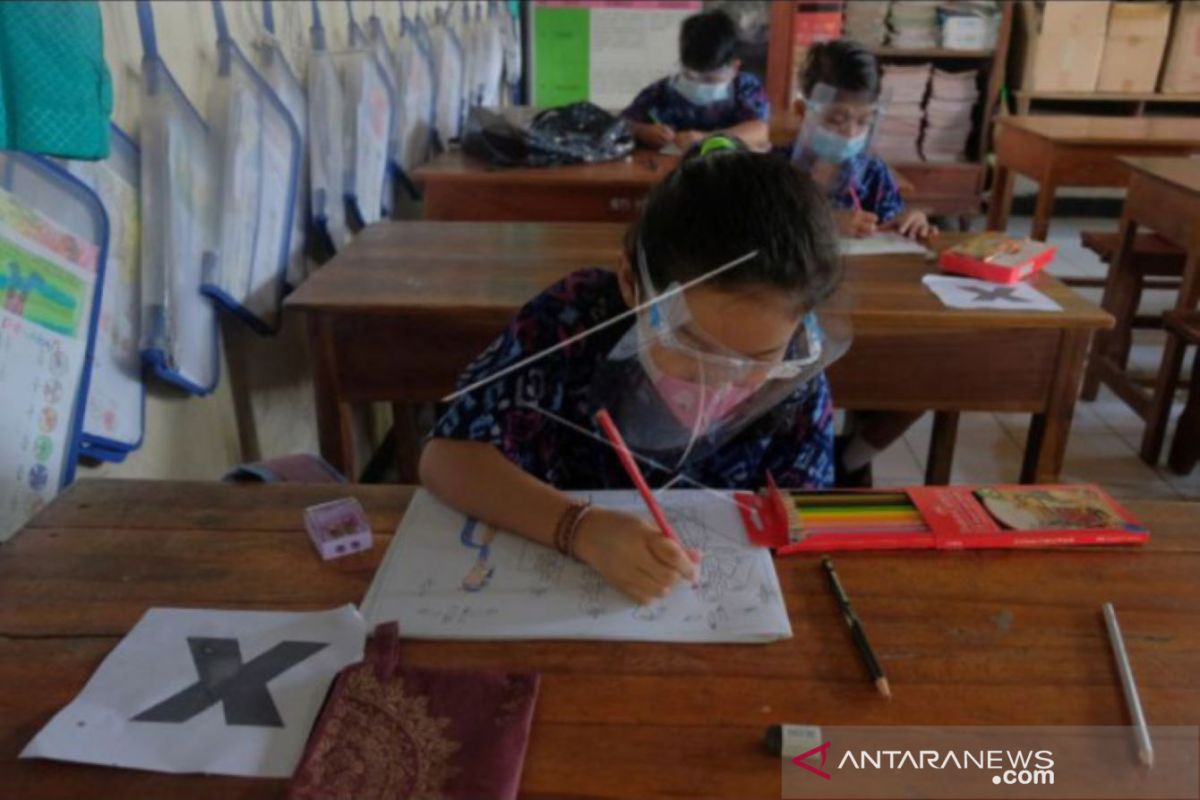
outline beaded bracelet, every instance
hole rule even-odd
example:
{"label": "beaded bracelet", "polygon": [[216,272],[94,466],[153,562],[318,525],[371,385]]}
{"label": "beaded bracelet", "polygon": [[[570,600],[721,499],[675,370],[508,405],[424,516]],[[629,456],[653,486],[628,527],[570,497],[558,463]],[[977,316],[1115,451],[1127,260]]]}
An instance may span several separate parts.
{"label": "beaded bracelet", "polygon": [[557,523],[554,536],[554,546],[562,554],[576,559],[575,542],[582,520],[592,505],[587,501],[575,501],[567,508],[560,517]]}

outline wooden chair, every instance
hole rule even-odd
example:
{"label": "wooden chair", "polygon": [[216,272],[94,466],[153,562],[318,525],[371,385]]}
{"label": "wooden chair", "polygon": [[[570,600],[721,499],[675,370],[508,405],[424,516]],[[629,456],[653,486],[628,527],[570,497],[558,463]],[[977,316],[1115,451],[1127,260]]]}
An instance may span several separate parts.
{"label": "wooden chair", "polygon": [[[1154,233],[1145,233],[1136,235],[1130,276],[1116,287],[1115,296],[1105,298],[1106,309],[1117,319],[1110,335],[1116,346],[1115,357],[1122,368],[1127,367],[1133,329],[1163,327],[1161,316],[1137,314],[1143,292],[1148,289],[1167,290],[1179,290],[1185,257],[1181,249]],[[1119,245],[1118,232],[1083,231],[1080,238],[1083,246],[1093,251],[1110,267]],[[1086,400],[1094,400],[1098,394],[1100,379],[1098,370],[1089,364],[1081,395]],[[1106,287],[1108,280],[1100,278],[1064,278],[1063,282],[1074,287]]]}
{"label": "wooden chair", "polygon": [[[1188,474],[1200,459],[1200,354],[1194,360],[1188,400],[1183,413],[1178,422],[1168,459],[1170,469],[1179,474]],[[1200,311],[1181,312],[1173,311],[1165,315],[1168,334],[1180,337],[1187,345],[1200,346]]]}

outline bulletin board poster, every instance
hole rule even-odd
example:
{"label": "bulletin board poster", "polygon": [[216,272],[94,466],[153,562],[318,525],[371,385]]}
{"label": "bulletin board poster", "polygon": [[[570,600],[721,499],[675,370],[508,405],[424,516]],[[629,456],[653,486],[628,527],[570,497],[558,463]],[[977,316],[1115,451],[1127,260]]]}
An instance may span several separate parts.
{"label": "bulletin board poster", "polygon": [[667,76],[678,69],[678,40],[680,25],[685,18],[701,10],[701,0],[618,1],[614,0],[537,0],[533,3],[531,32],[533,105],[542,108],[589,100],[605,109],[617,111],[626,107],[640,90],[657,79]]}
{"label": "bulletin board poster", "polygon": [[0,188],[0,385],[3,389],[4,412],[0,417],[0,541],[4,541],[55,495],[71,448],[72,425],[90,332],[89,324],[100,249],[72,235],[44,216],[26,207],[16,196]]}

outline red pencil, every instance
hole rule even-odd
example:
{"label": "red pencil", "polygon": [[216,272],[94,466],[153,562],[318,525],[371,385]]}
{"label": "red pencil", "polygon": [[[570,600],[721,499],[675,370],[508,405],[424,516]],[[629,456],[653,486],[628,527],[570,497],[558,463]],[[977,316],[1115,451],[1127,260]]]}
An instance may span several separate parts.
{"label": "red pencil", "polygon": [[667,519],[619,432],[607,409],[602,409],[596,413],[596,421],[612,444],[622,464],[647,506],[652,516],[666,537],[672,540],[681,547],[686,547]]}
{"label": "red pencil", "polygon": [[851,197],[854,206],[854,210],[861,211],[862,207],[860,199],[856,190],[852,182],[848,186],[849,193]]}

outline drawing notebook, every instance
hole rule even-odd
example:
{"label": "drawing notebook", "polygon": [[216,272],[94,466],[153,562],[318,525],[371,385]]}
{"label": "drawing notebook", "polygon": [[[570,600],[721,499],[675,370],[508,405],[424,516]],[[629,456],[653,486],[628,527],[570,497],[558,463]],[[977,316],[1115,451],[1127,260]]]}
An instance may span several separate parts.
{"label": "drawing notebook", "polygon": [[[640,607],[611,587],[597,572],[544,546],[470,520],[422,490],[415,495],[361,606],[370,626],[395,620],[406,638],[507,640],[514,639],[575,639],[692,642],[762,642],[791,637],[791,628],[770,551],[750,544],[740,522],[737,508],[726,495],[690,490],[673,490],[659,495],[665,512],[683,541],[705,553],[698,588],[681,583],[663,602]],[[646,515],[645,506],[635,491],[605,491],[590,494],[595,505]]]}
{"label": "drawing notebook", "polygon": [[866,256],[896,254],[907,254],[931,257],[932,253],[923,245],[898,233],[886,231],[882,231],[870,236],[862,237],[838,237],[839,251],[843,256]]}
{"label": "drawing notebook", "polygon": [[924,486],[886,491],[783,492],[772,486],[762,494],[737,493],[748,535],[758,543],[776,548],[777,554],[842,550],[1006,548],[1043,548],[1078,545],[1143,544],[1150,533],[1099,487],[1092,485],[1062,485]]}

